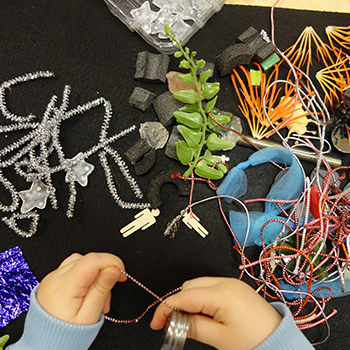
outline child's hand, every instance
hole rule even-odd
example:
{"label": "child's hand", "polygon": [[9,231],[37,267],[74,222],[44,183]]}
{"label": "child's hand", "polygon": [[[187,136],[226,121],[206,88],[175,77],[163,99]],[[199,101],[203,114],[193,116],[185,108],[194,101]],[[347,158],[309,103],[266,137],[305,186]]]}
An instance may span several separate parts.
{"label": "child's hand", "polygon": [[58,268],[46,276],[39,286],[37,293],[37,299],[40,305],[51,315],[59,319],[70,323],[79,324],[93,324],[99,321],[101,313],[108,313],[110,305],[111,290],[117,281],[125,281],[126,277],[121,273],[120,269],[124,269],[124,265],[121,259],[114,255],[106,253],[90,253],[84,256],[76,253],[65,259]]}
{"label": "child's hand", "polygon": [[[192,314],[188,337],[222,350],[236,350],[254,349],[272,334],[279,324],[282,318],[279,313],[248,285],[239,280],[231,278],[216,278],[204,277],[185,282],[180,292],[165,299],[169,304]],[[173,310],[161,303],[156,310],[151,323],[151,329],[158,330],[165,326],[167,319]]]}

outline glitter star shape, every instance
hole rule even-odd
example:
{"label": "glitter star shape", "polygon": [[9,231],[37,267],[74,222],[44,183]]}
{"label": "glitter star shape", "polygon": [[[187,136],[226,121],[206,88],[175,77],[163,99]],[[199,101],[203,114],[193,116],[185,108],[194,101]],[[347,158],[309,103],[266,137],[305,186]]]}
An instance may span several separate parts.
{"label": "glitter star shape", "polygon": [[22,214],[26,213],[30,211],[35,208],[44,209],[46,205],[48,197],[50,193],[49,186],[46,185],[40,180],[33,182],[29,190],[25,190],[18,193],[23,202],[20,210]]}
{"label": "glitter star shape", "polygon": [[[95,167],[91,164],[90,164],[84,161],[86,160],[81,160],[75,164],[71,167],[69,172],[66,173],[65,181],[68,183],[69,182],[73,180],[74,181],[78,182],[82,187],[86,187],[88,183],[88,177],[93,171]],[[74,162],[77,158],[84,156],[81,152],[72,159],[70,161]]]}

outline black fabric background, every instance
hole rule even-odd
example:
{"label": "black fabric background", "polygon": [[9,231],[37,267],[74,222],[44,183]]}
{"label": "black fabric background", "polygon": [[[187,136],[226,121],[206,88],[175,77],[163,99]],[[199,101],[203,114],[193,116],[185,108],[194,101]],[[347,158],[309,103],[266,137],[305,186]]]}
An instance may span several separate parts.
{"label": "black fabric background", "polygon": [[[34,114],[41,117],[51,96],[57,94],[59,102],[66,83],[72,86],[70,102],[72,108],[102,96],[112,102],[113,114],[109,134],[116,133],[133,124],[158,120],[152,106],[144,113],[128,105],[128,98],[136,85],[160,94],[166,91],[166,85],[140,83],[133,78],[137,53],[145,50],[156,53],[139,35],[130,31],[124,24],[111,14],[102,0],[62,0],[58,1],[38,0],[14,1],[2,0],[0,11],[0,82],[5,81],[23,74],[40,70],[52,70],[57,77],[16,85],[7,96],[8,107],[18,115]],[[221,218],[216,201],[211,201],[196,207],[195,212],[210,233],[205,240],[182,225],[174,240],[163,238],[163,232],[168,222],[187,206],[187,198],[178,196],[174,186],[168,185],[163,188],[162,196],[165,201],[156,224],[146,231],[139,231],[124,240],[118,230],[131,221],[138,210],[124,210],[117,206],[110,195],[96,154],[87,160],[96,166],[85,189],[77,185],[77,201],[73,219],[65,217],[69,192],[62,173],[56,174],[54,178],[60,208],[56,211],[49,206],[39,212],[41,217],[36,235],[28,240],[18,237],[4,224],[0,222],[0,251],[19,245],[33,272],[40,280],[50,271],[56,268],[63,259],[73,252],[105,251],[117,254],[124,260],[127,271],[159,295],[163,295],[182,284],[185,280],[203,275],[218,276],[238,276],[239,257],[232,249],[232,238]],[[226,5],[187,43],[190,48],[198,52],[198,57],[210,62],[227,47],[235,42],[237,36],[250,26],[270,32],[270,8],[262,8]],[[294,42],[306,26],[312,26],[325,41],[324,28],[328,25],[348,26],[349,14],[328,13],[275,9],[276,43],[283,51]],[[121,348],[126,349],[160,349],[164,332],[152,332],[148,325],[152,315],[152,310],[137,325],[118,325],[106,322],[91,349]],[[97,143],[103,115],[102,107],[62,123],[62,136],[67,157],[72,157]],[[119,318],[136,318],[154,299],[129,280],[113,290],[111,316]],[[328,341],[317,349],[348,349],[350,341],[348,333],[349,315],[348,296],[330,301],[325,312],[337,308],[338,314],[330,319],[331,334]],[[277,171],[272,165],[266,164],[247,171],[249,187],[246,198],[265,197]],[[183,167],[163,154],[163,150],[157,150],[157,163],[149,173],[136,178],[146,196],[149,183],[155,174],[165,169],[183,172]],[[220,78],[216,72],[213,79],[222,83],[217,105],[222,109],[239,114],[236,97],[229,77]],[[10,333],[12,343],[21,336],[25,314],[1,330],[0,334]],[[248,158],[253,150],[237,146],[229,155],[231,168]],[[114,147],[122,154],[138,139],[138,131],[114,143]],[[121,186],[120,195],[126,201],[136,200],[115,165],[115,172]],[[327,332],[326,327],[322,325],[305,333],[313,343],[322,340]],[[195,183],[194,201],[214,194],[204,183]],[[29,185],[13,173],[5,171],[5,175],[11,179],[18,190],[28,189]],[[210,347],[188,340],[185,349],[205,349]],[[176,70],[179,61],[172,56],[169,69]],[[258,249],[250,248],[247,254],[256,258]],[[308,175],[314,166],[305,162],[305,170]],[[9,141],[0,135],[1,148]],[[260,205],[251,205],[249,209],[262,210]],[[243,121],[244,132],[248,134],[247,123]],[[226,214],[231,208],[225,205]],[[344,158],[341,153],[334,154]]]}

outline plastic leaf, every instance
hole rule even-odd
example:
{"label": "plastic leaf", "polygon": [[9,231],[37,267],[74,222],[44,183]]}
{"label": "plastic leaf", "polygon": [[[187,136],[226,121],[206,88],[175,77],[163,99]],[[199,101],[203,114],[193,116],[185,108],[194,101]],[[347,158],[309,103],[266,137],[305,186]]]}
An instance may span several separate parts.
{"label": "plastic leaf", "polygon": [[203,90],[204,97],[209,100],[211,99],[219,92],[220,88],[218,87],[205,87]]}
{"label": "plastic leaf", "polygon": [[220,87],[220,83],[216,82],[212,82],[214,83],[203,83],[203,88],[207,88]]}
{"label": "plastic leaf", "polygon": [[209,150],[213,151],[217,150],[221,150],[232,147],[232,142],[230,141],[219,138],[216,134],[212,133],[213,134],[210,134],[206,142],[206,145]]}
{"label": "plastic leaf", "polygon": [[189,83],[187,84],[193,83],[193,77],[191,73],[187,73],[189,74],[180,74],[177,76],[179,80],[184,81],[182,82]]}
{"label": "plastic leaf", "polygon": [[206,62],[202,59],[200,61],[199,59],[196,63],[197,68],[200,69],[204,67],[202,66],[204,66]]}
{"label": "plastic leaf", "polygon": [[218,82],[214,83],[203,83],[202,86],[203,92],[206,99],[212,99],[220,90],[220,83],[216,83]]}
{"label": "plastic leaf", "polygon": [[202,120],[202,116],[197,112],[193,113],[188,113],[180,111],[174,112],[175,119],[180,123],[183,124],[193,129],[199,129],[203,124]]}
{"label": "plastic leaf", "polygon": [[226,166],[222,163],[217,163],[215,167],[224,174],[227,173],[228,170]]}
{"label": "plastic leaf", "polygon": [[215,96],[212,100],[208,101],[208,102],[205,107],[205,111],[206,113],[210,112],[215,105],[216,104],[217,96]]}
{"label": "plastic leaf", "polygon": [[214,165],[216,162],[220,160],[220,158],[218,157],[213,156],[210,150],[207,149],[204,154],[203,158],[206,162],[206,163],[210,165]]}
{"label": "plastic leaf", "polygon": [[180,68],[190,69],[190,63],[186,60],[182,60],[179,65]]}
{"label": "plastic leaf", "polygon": [[192,162],[192,159],[194,154],[194,150],[187,145],[185,141],[182,140],[175,143],[177,155],[180,161],[183,165],[187,165]]}
{"label": "plastic leaf", "polygon": [[197,95],[195,91],[193,90],[189,90],[187,91],[179,91],[174,93],[173,95],[174,97],[182,102],[189,104],[195,104],[193,103],[197,102]]}
{"label": "plastic leaf", "polygon": [[170,24],[165,24],[164,26],[164,30],[166,34],[166,35],[170,36],[170,35],[172,31],[169,25]]}
{"label": "plastic leaf", "polygon": [[[222,115],[216,115],[214,114],[213,116],[215,120],[219,123],[224,125],[225,124],[229,123],[231,119],[229,116],[221,114]],[[210,128],[214,128],[217,125],[211,118],[207,121],[209,121],[209,126]]]}
{"label": "plastic leaf", "polygon": [[180,108],[179,111],[191,113],[194,112],[198,112],[198,104],[196,103],[194,104],[188,104]]}
{"label": "plastic leaf", "polygon": [[223,177],[223,173],[219,170],[216,169],[212,167],[210,167],[206,164],[205,160],[202,159],[197,165],[195,169],[195,173],[199,176],[204,178],[216,180],[214,179],[220,179]]}
{"label": "plastic leaf", "polygon": [[223,173],[227,173],[227,169],[225,165],[217,162],[221,162],[221,158],[218,156],[213,156],[210,151],[210,150],[207,149],[202,159],[204,159],[208,165],[212,165],[216,164],[215,167]]}
{"label": "plastic leaf", "polygon": [[211,74],[211,70],[207,70],[201,73],[200,74],[200,82],[202,83],[206,83],[206,82],[210,76]]}
{"label": "plastic leaf", "polygon": [[[213,129],[217,124],[210,118],[208,120],[208,127],[209,129]],[[213,130],[209,130],[207,131],[211,131]]]}
{"label": "plastic leaf", "polygon": [[189,147],[198,147],[199,144],[202,136],[202,133],[189,128],[183,125],[178,125],[177,128],[178,130],[184,138],[184,139]]}

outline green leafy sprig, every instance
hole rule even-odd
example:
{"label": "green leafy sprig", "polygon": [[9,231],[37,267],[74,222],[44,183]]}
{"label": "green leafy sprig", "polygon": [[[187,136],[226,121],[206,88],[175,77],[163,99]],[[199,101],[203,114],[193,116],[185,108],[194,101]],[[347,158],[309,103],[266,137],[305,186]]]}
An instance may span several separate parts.
{"label": "green leafy sprig", "polygon": [[[194,83],[197,91],[192,89],[175,92],[173,96],[180,101],[187,104],[174,113],[175,118],[179,124],[177,127],[184,139],[175,143],[177,155],[182,164],[189,166],[188,170],[184,173],[183,177],[189,177],[193,170],[198,176],[209,179],[221,179],[227,171],[226,166],[221,163],[221,158],[212,154],[212,151],[217,151],[232,147],[232,142],[219,138],[213,129],[216,125],[207,114],[213,109],[216,103],[220,86],[219,82],[209,83],[208,80],[211,74],[211,70],[207,70],[200,73],[199,78],[197,78],[197,71],[205,66],[206,62],[202,59],[195,62],[196,51],[190,52],[188,47],[182,48],[181,41],[177,40],[174,33],[168,24],[164,26],[165,32],[179,50],[173,55],[177,58],[183,58],[179,64],[179,68],[188,69],[190,73],[178,75],[178,78],[185,83]],[[214,116],[219,123],[224,124],[229,122],[230,118],[225,115]]]}

